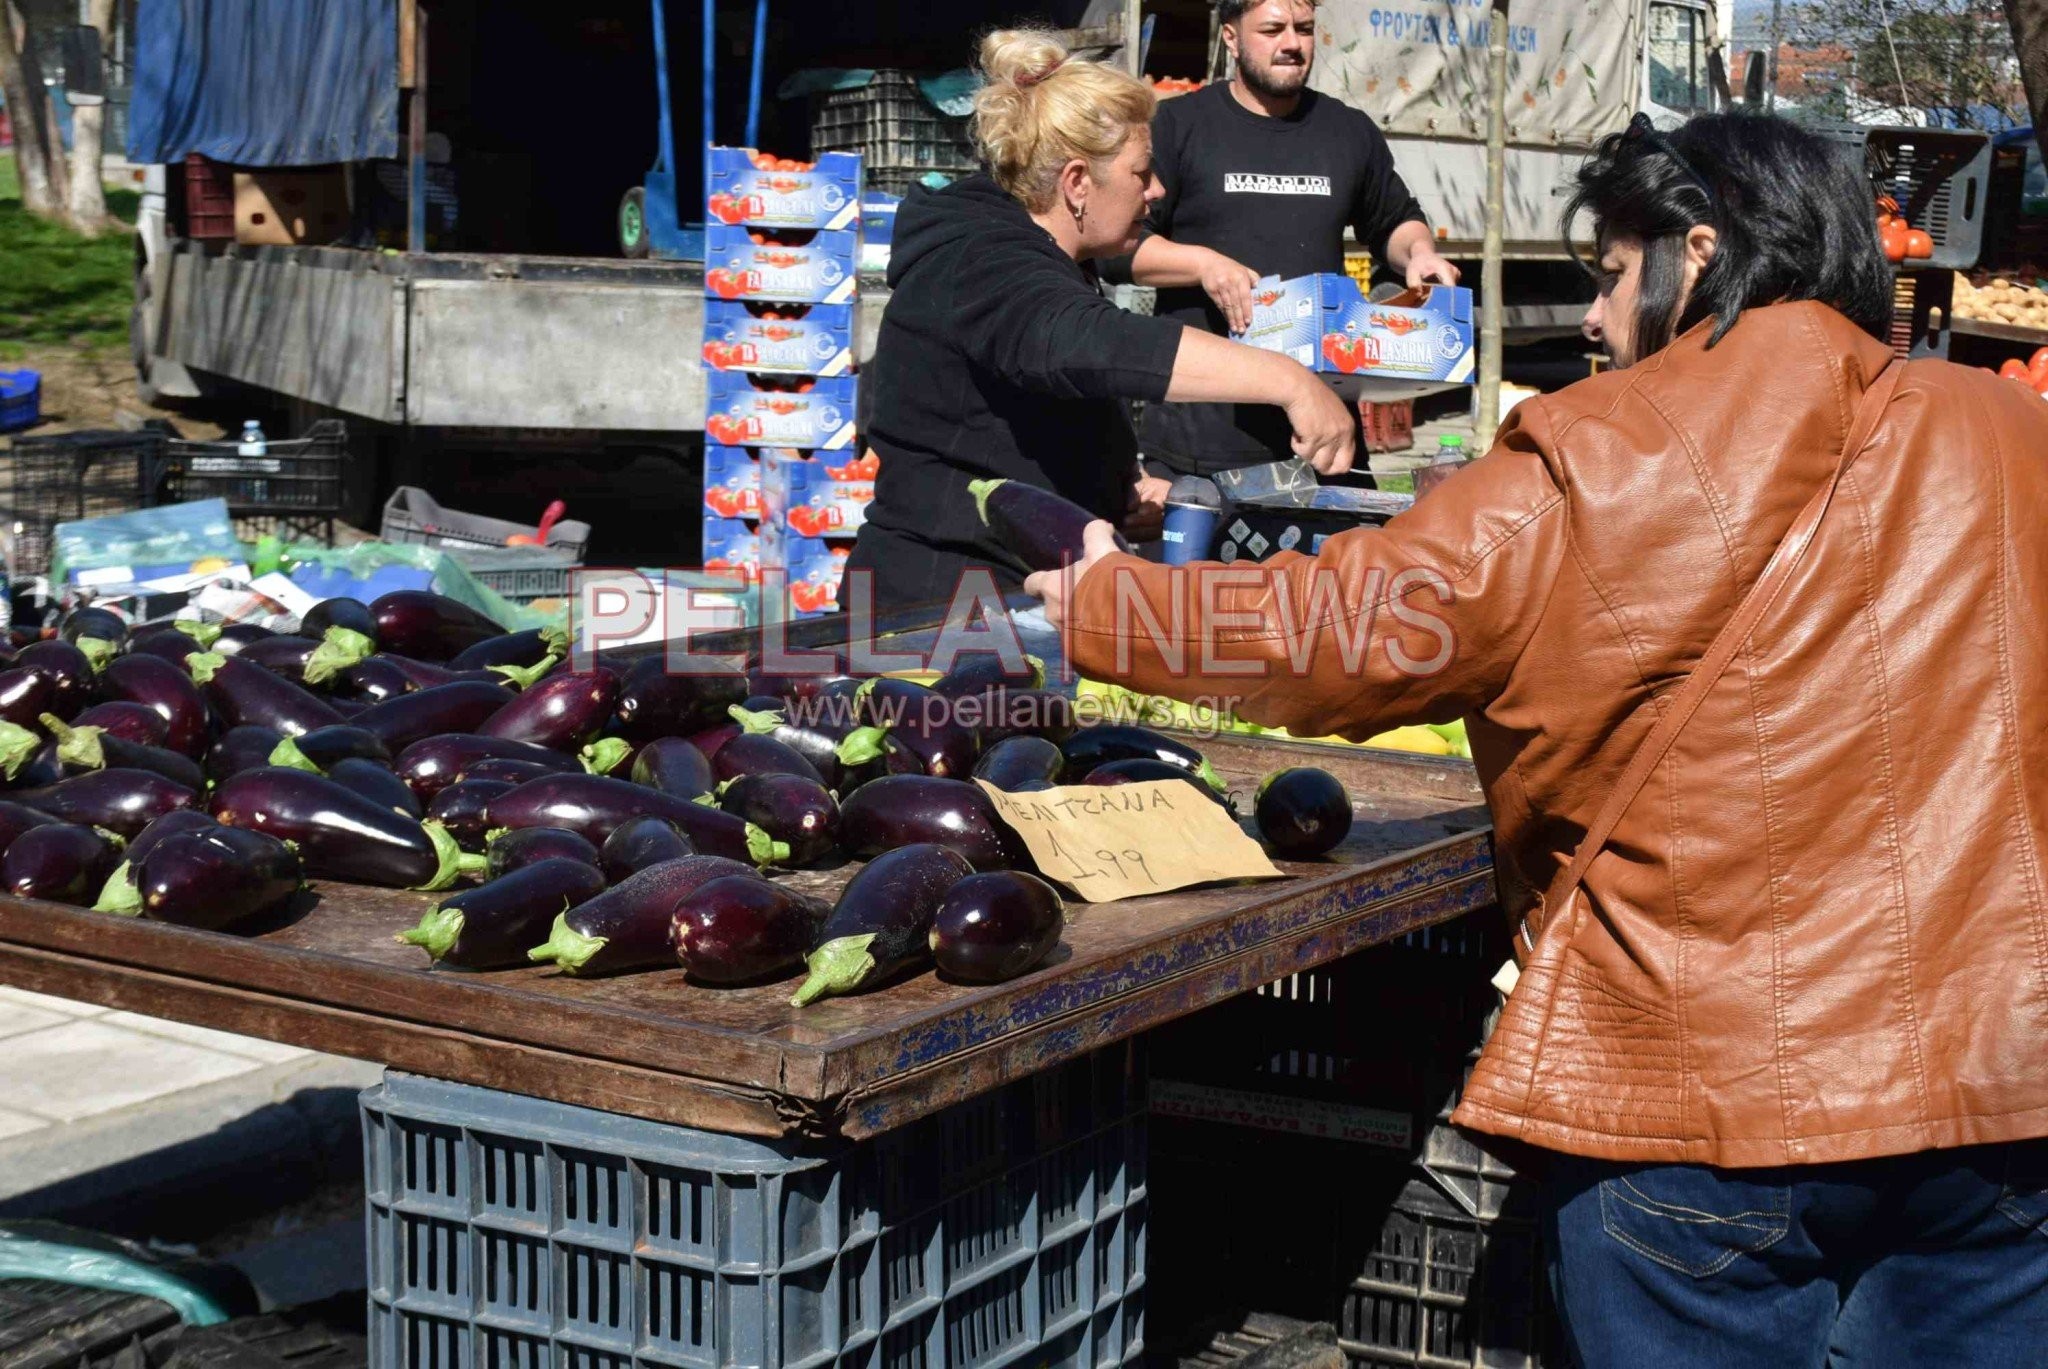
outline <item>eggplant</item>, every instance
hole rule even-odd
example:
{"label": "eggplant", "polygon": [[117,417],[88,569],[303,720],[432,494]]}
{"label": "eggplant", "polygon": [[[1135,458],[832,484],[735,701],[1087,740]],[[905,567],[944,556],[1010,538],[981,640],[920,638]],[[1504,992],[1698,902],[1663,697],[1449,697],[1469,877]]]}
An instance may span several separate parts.
{"label": "eggplant", "polygon": [[308,663],[322,644],[317,640],[293,634],[279,634],[245,646],[234,658],[261,666],[296,685],[305,686],[315,682],[307,679]]}
{"label": "eggplant", "polygon": [[742,702],[749,694],[747,677],[741,672],[711,669],[670,674],[661,655],[637,660],[623,676],[616,710],[621,733],[631,742],[641,743],[665,736],[686,736],[727,722],[729,707]]}
{"label": "eggplant", "polygon": [[717,752],[727,742],[740,735],[742,729],[738,723],[730,722],[702,730],[685,737],[708,761],[714,760]]}
{"label": "eggplant", "polygon": [[721,787],[718,801],[723,811],[748,821],[789,846],[791,864],[809,865],[833,855],[838,845],[839,805],[826,786],[799,775],[780,773],[745,775]]}
{"label": "eggplant", "polygon": [[391,659],[383,656],[372,656],[352,667],[341,676],[337,687],[352,697],[374,704],[410,692],[416,688],[411,676]]}
{"label": "eggplant", "polygon": [[889,728],[891,738],[915,756],[924,772],[935,777],[961,779],[970,773],[981,748],[978,729],[957,720],[955,701],[912,682],[882,678],[863,684],[858,699],[865,721]]}
{"label": "eggplant", "polygon": [[216,931],[272,912],[292,898],[304,884],[300,857],[283,841],[265,833],[218,825],[210,830],[175,834],[156,845],[143,857],[130,863],[139,913],[147,919]]}
{"label": "eggplant", "polygon": [[377,639],[377,622],[369,606],[360,600],[349,596],[337,596],[319,601],[300,619],[299,634],[322,641],[334,629],[351,632],[370,641],[374,645]]}
{"label": "eggplant", "polygon": [[[48,677],[25,667],[0,671],[0,721],[30,730],[38,725],[41,717],[55,711],[53,701],[58,696]],[[69,714],[60,716],[75,716],[82,708],[73,707]]]}
{"label": "eggplant", "polygon": [[835,789],[842,802],[853,793],[874,780],[890,775],[922,776],[926,773],[921,759],[899,742],[883,727],[861,727],[850,733],[835,750],[835,759],[840,767],[840,782]]}
{"label": "eggplant", "polygon": [[1028,864],[1028,853],[1014,833],[998,818],[988,796],[977,786],[968,782],[917,775],[885,776],[862,786],[841,804],[840,843],[848,855],[870,857],[913,844],[939,844],[967,859],[978,870],[1002,869]]}
{"label": "eggplant", "polygon": [[236,655],[248,646],[280,634],[273,630],[253,623],[235,622],[223,624],[210,649],[224,655]]}
{"label": "eggplant", "polygon": [[[829,789],[837,789],[842,779],[842,767],[837,757],[838,747],[858,725],[851,709],[831,710],[818,707],[819,701],[813,700],[799,707],[759,709],[737,707],[730,712],[744,733],[765,735],[794,751],[815,769],[821,782]],[[842,710],[846,716],[841,721],[808,715]]]}
{"label": "eggplant", "polygon": [[[152,710],[167,722],[162,746],[198,760],[205,755],[210,735],[209,712],[205,697],[187,668],[159,656],[130,654],[111,661],[101,675],[98,686],[103,698],[139,704]],[[50,711],[64,718],[64,711],[53,707]]]}
{"label": "eggplant", "polygon": [[766,734],[743,731],[720,748],[710,767],[714,776],[720,783],[751,774],[795,774],[823,785],[823,778],[818,769],[794,749]]}
{"label": "eggplant", "polygon": [[96,727],[71,728],[53,714],[46,714],[41,721],[57,744],[57,759],[68,773],[99,771],[110,767],[149,771],[196,792],[204,789],[207,779],[198,763],[174,751],[127,741]]}
{"label": "eggplant", "polygon": [[972,778],[986,781],[1005,793],[1027,792],[1055,787],[1066,760],[1059,746],[1039,736],[1019,735],[1001,741],[984,752],[972,771]]}
{"label": "eggplant", "polygon": [[546,935],[556,917],[604,892],[605,878],[598,869],[579,860],[554,858],[530,864],[443,899],[423,915],[419,924],[394,939],[426,950],[432,963],[481,970],[526,964],[530,948]]}
{"label": "eggplant", "polygon": [[456,671],[441,665],[390,653],[380,653],[365,660],[360,666],[372,666],[396,672],[407,682],[408,690],[421,690],[459,682],[475,682],[496,683],[500,682],[479,671]]}
{"label": "eggplant", "polygon": [[1039,658],[1025,653],[1025,670],[1013,674],[1000,654],[987,651],[977,651],[955,662],[952,668],[929,686],[932,692],[951,698],[975,697],[995,688],[1042,689],[1046,679],[1044,662]]}
{"label": "eggplant", "polygon": [[110,768],[81,773],[40,788],[12,792],[16,801],[50,814],[66,822],[106,829],[126,839],[137,836],[150,822],[174,810],[193,806],[199,796],[196,790],[149,771],[120,768]]}
{"label": "eggplant", "polygon": [[356,599],[344,596],[323,600],[307,612],[300,622],[299,635],[312,639],[318,644],[304,668],[305,683],[326,686],[338,677],[346,682],[352,669],[376,652],[378,646],[376,622],[367,605]]}
{"label": "eggplant", "polygon": [[60,638],[78,647],[96,671],[126,647],[129,639],[129,631],[127,621],[108,609],[82,606],[66,615],[59,629]]}
{"label": "eggplant", "polygon": [[670,943],[675,958],[692,980],[711,985],[734,985],[779,976],[804,964],[827,910],[820,901],[789,888],[748,874],[714,879],[678,902],[670,919]]}
{"label": "eggplant", "polygon": [[68,721],[93,701],[97,689],[96,672],[89,658],[75,644],[57,639],[33,642],[17,654],[12,669],[0,675],[0,715],[14,721],[22,721],[10,712],[8,678],[15,669],[30,671],[40,677],[49,685],[50,693],[45,703],[32,711],[31,718],[47,710]]}
{"label": "eggplant", "polygon": [[285,737],[271,755],[269,763],[323,773],[345,759],[363,759],[389,766],[391,754],[380,738],[365,729],[346,724],[312,730],[295,737]]}
{"label": "eggplant", "polygon": [[424,816],[421,803],[407,784],[387,766],[366,758],[348,757],[337,762],[325,772],[328,778],[386,808],[416,820]]}
{"label": "eggplant", "polygon": [[204,770],[209,780],[215,785],[240,772],[269,765],[271,756],[284,739],[282,734],[271,728],[254,725],[242,725],[229,728],[208,750],[204,763]]}
{"label": "eggplant", "polygon": [[1291,767],[1268,775],[1259,785],[1254,806],[1254,821],[1271,852],[1286,859],[1307,860],[1322,856],[1342,842],[1351,828],[1354,815],[1351,800],[1342,783],[1327,772],[1316,767]]}
{"label": "eggplant", "polygon": [[653,865],[695,854],[696,848],[674,823],[663,817],[646,816],[630,819],[613,830],[603,843],[599,862],[608,882],[616,884]]}
{"label": "eggplant", "polygon": [[0,853],[23,833],[34,827],[58,823],[59,819],[48,814],[19,803],[0,800]]}
{"label": "eggplant", "polygon": [[576,753],[586,771],[593,774],[610,775],[629,773],[631,763],[637,756],[639,747],[616,732],[616,718],[606,722],[605,730],[594,740],[584,746]]}
{"label": "eggplant", "polygon": [[1111,786],[1173,779],[1183,781],[1207,798],[1228,810],[1235,812],[1230,796],[1211,788],[1185,769],[1174,764],[1153,758],[1131,758],[1102,764],[1089,771],[1082,783],[1089,786]]}
{"label": "eggplant", "polygon": [[482,854],[486,845],[486,815],[491,802],[515,787],[510,781],[484,779],[459,781],[439,791],[426,811],[426,819],[443,825],[463,852]]}
{"label": "eggplant", "polygon": [[318,697],[250,660],[202,652],[187,659],[186,665],[195,683],[201,686],[216,713],[230,726],[253,724],[269,727],[289,737],[324,727],[341,725],[344,720],[339,713]]}
{"label": "eggplant", "polygon": [[308,877],[431,891],[447,888],[462,874],[482,869],[482,857],[465,856],[439,824],[419,822],[398,814],[326,777],[281,767],[264,767],[238,773],[219,785],[210,796],[210,812],[222,824],[264,831],[297,845]]}
{"label": "eggplant", "polygon": [[0,887],[7,895],[86,907],[92,904],[121,860],[120,842],[89,826],[67,823],[54,823],[31,828],[15,839],[0,858]]}
{"label": "eggplant", "polygon": [[143,654],[157,656],[180,666],[189,656],[207,649],[189,633],[177,628],[166,626],[147,630],[132,637],[125,655]]}
{"label": "eggplant", "polygon": [[985,749],[1014,736],[1037,736],[1060,745],[1076,731],[1073,701],[1053,690],[1000,687],[963,698],[958,703],[956,715],[962,722],[976,722]]}
{"label": "eggplant", "polygon": [[521,760],[557,773],[582,773],[575,759],[525,742],[455,733],[448,733],[422,738],[399,752],[392,768],[423,802],[430,802],[444,788],[469,776],[471,766],[487,759]]}
{"label": "eggplant", "polygon": [[561,858],[577,860],[602,870],[600,849],[580,835],[563,829],[549,828],[528,828],[491,833],[488,838],[486,878],[494,880],[514,870],[549,859]]}
{"label": "eggplant", "polygon": [[533,685],[475,729],[479,735],[523,741],[561,751],[575,751],[595,740],[613,713],[619,697],[619,677],[608,668],[598,667],[589,671],[554,675]]}
{"label": "eggplant", "polygon": [[486,780],[504,781],[515,785],[546,774],[569,772],[570,767],[540,763],[531,760],[503,757],[487,757],[465,766],[457,781]]}
{"label": "eggplant", "polygon": [[1096,725],[1076,731],[1061,746],[1067,760],[1062,782],[1069,784],[1082,782],[1093,769],[1108,762],[1135,759],[1158,759],[1180,768],[1220,794],[1228,788],[1204,756],[1194,748],[1148,728],[1126,725]]}
{"label": "eggplant", "polygon": [[685,897],[714,880],[728,877],[759,878],[748,864],[699,853],[651,866],[555,918],[546,940],[528,952],[530,961],[549,963],[572,975],[592,976],[675,963],[670,931],[672,914]]}
{"label": "eggplant", "polygon": [[[975,500],[983,525],[989,528],[998,542],[1032,572],[1056,570],[1085,558],[1084,532],[1088,525],[1099,520],[1099,516],[1050,491],[1016,480],[973,480],[968,487]],[[1130,554],[1132,547],[1120,533],[1115,535],[1116,550]]]}
{"label": "eggplant", "polygon": [[95,911],[134,915],[141,911],[140,897],[133,876],[134,869],[155,845],[173,836],[216,829],[220,826],[210,815],[197,807],[176,810],[154,820],[129,842],[123,853],[123,859],[106,881],[93,907]]}
{"label": "eggplant", "polygon": [[934,917],[951,888],[975,870],[957,851],[929,843],[916,843],[888,851],[866,865],[849,882],[819,932],[817,946],[807,955],[808,976],[790,1002],[800,1008],[821,997],[845,994],[885,979],[897,970],[930,957],[930,932]]}
{"label": "eggplant", "polygon": [[642,814],[671,819],[701,852],[764,865],[787,861],[788,847],[752,825],[712,807],[610,777],[585,774],[561,774],[541,777],[514,788],[491,805],[489,826],[493,829],[544,826],[565,828],[601,845],[620,824]]}
{"label": "eggplant", "polygon": [[566,629],[555,624],[544,628],[505,633],[474,644],[456,655],[448,664],[452,670],[474,670],[500,666],[532,667],[551,656],[559,660],[567,659],[570,651],[570,642]]}
{"label": "eggplant", "polygon": [[0,775],[8,783],[30,785],[42,782],[38,777],[46,773],[61,774],[61,763],[57,758],[49,740],[38,732],[10,722],[0,721]]}
{"label": "eggplant", "polygon": [[384,594],[368,606],[376,627],[374,637],[381,651],[433,662],[445,662],[475,644],[503,634],[503,626],[464,604],[430,591],[402,590]]}
{"label": "eggplant", "polygon": [[1045,960],[1058,945],[1065,918],[1064,902],[1055,888],[1040,877],[1017,870],[974,874],[953,885],[934,917],[928,944],[939,974],[965,983],[998,983],[1019,977]]}
{"label": "eggplant", "polygon": [[426,688],[385,700],[368,708],[350,720],[351,724],[375,735],[395,757],[420,740],[438,735],[473,732],[500,709],[518,697],[502,686],[479,681],[467,681]]}
{"label": "eggplant", "polygon": [[692,798],[712,792],[717,786],[712,769],[702,753],[691,742],[679,737],[655,739],[642,746],[634,758],[630,774],[631,782],[681,798]]}
{"label": "eggplant", "polygon": [[164,746],[168,735],[168,723],[164,717],[146,706],[128,701],[114,701],[97,704],[84,710],[71,720],[71,725],[78,729],[95,728],[126,741],[149,746]]}

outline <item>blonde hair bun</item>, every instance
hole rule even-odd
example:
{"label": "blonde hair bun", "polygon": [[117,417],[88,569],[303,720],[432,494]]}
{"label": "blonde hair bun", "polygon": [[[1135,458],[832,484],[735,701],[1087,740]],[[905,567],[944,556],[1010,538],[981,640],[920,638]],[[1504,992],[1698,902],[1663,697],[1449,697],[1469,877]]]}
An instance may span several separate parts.
{"label": "blonde hair bun", "polygon": [[1149,125],[1157,99],[1150,85],[1104,64],[1073,57],[1057,34],[1049,30],[1015,29],[991,32],[981,42],[978,65],[985,82],[975,98],[974,135],[982,158],[994,180],[1031,210],[1045,209],[1055,192],[1061,168],[1077,158],[1090,162],[1098,178],[1135,129]]}

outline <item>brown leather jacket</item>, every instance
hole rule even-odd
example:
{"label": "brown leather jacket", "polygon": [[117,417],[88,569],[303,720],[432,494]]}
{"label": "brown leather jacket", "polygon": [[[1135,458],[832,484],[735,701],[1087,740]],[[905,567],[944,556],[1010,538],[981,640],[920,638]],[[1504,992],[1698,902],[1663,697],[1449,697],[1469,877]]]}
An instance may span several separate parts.
{"label": "brown leather jacket", "polygon": [[[1465,717],[1495,823],[1499,897],[1553,972],[1522,976],[1455,1115],[1459,1124],[1593,1157],[1753,1166],[1832,1161],[2048,1135],[2048,404],[1988,371],[1917,361],[1844,481],[1805,559],[1590,868],[1577,916],[1546,928],[1543,909],[1605,794],[1836,461],[1860,396],[1889,353],[1831,309],[1802,302],[1752,311],[1711,351],[1699,329],[1639,365],[1518,406],[1492,450],[1386,526],[1334,537],[1315,559],[1287,553],[1211,584],[1124,556],[1091,571],[1075,589],[1069,650],[1080,671],[1153,692],[1243,696],[1242,715],[1304,735],[1366,736],[1398,724]],[[1191,646],[1181,670],[1129,609],[1140,591],[1169,639],[1213,627],[1211,660]],[[1316,573],[1334,575],[1343,609],[1314,616]]]}

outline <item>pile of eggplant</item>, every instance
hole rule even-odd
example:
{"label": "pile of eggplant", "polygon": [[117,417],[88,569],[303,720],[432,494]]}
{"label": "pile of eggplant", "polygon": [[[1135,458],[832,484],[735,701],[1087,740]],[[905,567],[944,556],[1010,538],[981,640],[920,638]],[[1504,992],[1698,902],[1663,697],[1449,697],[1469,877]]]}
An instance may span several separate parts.
{"label": "pile of eggplant", "polygon": [[[737,986],[804,974],[794,1003],[853,992],[927,965],[958,983],[1000,983],[1041,965],[1058,946],[1066,908],[973,779],[1010,791],[1175,778],[1227,806],[1222,782],[1194,748],[1142,727],[1076,725],[1069,699],[1046,688],[1038,662],[1014,676],[993,656],[973,656],[929,687],[890,677],[670,671],[657,655],[624,668],[574,669],[559,631],[509,632],[459,603],[428,592],[319,603],[292,635],[184,621],[130,632],[118,617],[87,607],[68,616],[57,637],[0,657],[0,874],[9,893],[210,929],[261,930],[316,880],[374,884],[440,895],[402,941],[448,969],[484,971],[542,964],[582,977],[680,966],[694,983]],[[1328,775],[1310,770],[1272,779],[1260,792],[1257,821],[1277,851],[1318,855],[1349,827],[1349,799]],[[763,872],[867,861],[831,904]]]}

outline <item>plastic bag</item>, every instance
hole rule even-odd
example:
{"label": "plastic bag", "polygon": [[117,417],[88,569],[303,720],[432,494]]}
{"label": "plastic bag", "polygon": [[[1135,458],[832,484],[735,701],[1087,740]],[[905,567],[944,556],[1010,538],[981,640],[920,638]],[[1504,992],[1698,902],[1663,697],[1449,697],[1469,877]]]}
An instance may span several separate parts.
{"label": "plastic bag", "polygon": [[256,1297],[245,1276],[229,1267],[156,1250],[129,1241],[52,1222],[25,1220],[0,1224],[0,1279],[38,1279],[155,1298],[169,1304],[187,1326],[210,1326],[256,1310]]}

